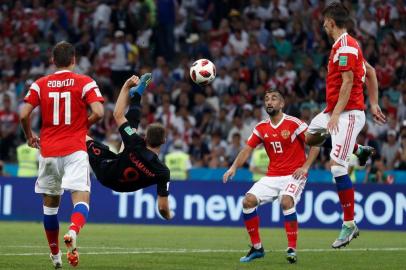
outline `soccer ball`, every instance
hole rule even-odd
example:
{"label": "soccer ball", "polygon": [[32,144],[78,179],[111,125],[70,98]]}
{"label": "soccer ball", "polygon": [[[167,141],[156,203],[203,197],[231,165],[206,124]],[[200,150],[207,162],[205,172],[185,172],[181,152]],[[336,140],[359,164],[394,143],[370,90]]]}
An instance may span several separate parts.
{"label": "soccer ball", "polygon": [[213,81],[216,75],[216,70],[215,66],[210,60],[204,59],[199,59],[193,63],[190,69],[190,76],[193,81],[197,84],[201,86],[207,85]]}

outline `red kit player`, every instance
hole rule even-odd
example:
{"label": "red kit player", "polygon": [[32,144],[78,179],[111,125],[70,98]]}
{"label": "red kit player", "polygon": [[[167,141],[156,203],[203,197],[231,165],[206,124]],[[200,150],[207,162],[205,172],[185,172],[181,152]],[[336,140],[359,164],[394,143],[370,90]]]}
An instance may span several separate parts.
{"label": "red kit player", "polygon": [[[26,102],[21,112],[21,121],[29,146],[39,148],[41,153],[39,161],[39,175],[35,185],[35,192],[43,195],[44,226],[51,252],[50,257],[55,268],[62,268],[61,252],[58,244],[59,224],[57,216],[61,196],[65,190],[70,190],[74,207],[71,217],[71,224],[67,233],[63,238],[68,249],[67,255],[69,263],[75,267],[78,263],[78,253],[76,249],[76,237],[80,230],[85,224],[89,210],[89,195],[90,191],[89,162],[85,140],[88,128],[92,124],[102,118],[104,110],[102,104],[103,98],[95,81],[89,77],[71,72],[75,64],[75,49],[70,43],[60,42],[54,47],[52,52],[53,62],[58,69],[55,73],[41,78],[32,84],[24,100]],[[42,125],[39,138],[32,133],[30,125],[30,115],[33,109],[38,106],[41,108]],[[89,106],[92,112],[89,117],[87,110]]]}
{"label": "red kit player", "polygon": [[282,207],[285,220],[285,228],[288,241],[287,260],[291,263],[297,262],[296,247],[298,227],[296,212],[296,206],[299,201],[307,179],[307,172],[319,153],[319,147],[312,147],[310,151],[309,156],[306,161],[305,148],[305,136],[304,134],[307,129],[307,124],[296,118],[283,113],[284,99],[280,92],[273,90],[265,92],[265,108],[270,118],[257,124],[247,142],[246,146],[240,152],[232,165],[223,177],[223,181],[227,182],[229,178],[233,177],[238,167],[242,166],[250,156],[258,144],[263,144],[270,160],[267,174],[252,186],[252,188],[247,192],[243,201],[243,216],[245,225],[251,239],[252,247],[246,256],[241,258],[239,262],[248,262],[254,259],[263,257],[265,254],[261,242],[259,234],[259,217],[256,210],[257,206],[271,202],[278,199]]}
{"label": "red kit player", "polygon": [[332,162],[331,171],[334,176],[340,201],[344,214],[344,221],[340,235],[332,245],[333,249],[348,245],[351,240],[359,235],[358,229],[354,222],[354,190],[348,174],[348,167],[350,156],[353,152],[359,157],[360,164],[364,165],[369,156],[374,152],[373,148],[365,146],[356,145],[356,137],[365,125],[365,106],[363,92],[363,85],[365,81],[368,90],[371,109],[374,119],[378,123],[382,123],[386,120],[378,104],[378,86],[375,71],[365,60],[357,41],[347,33],[345,25],[349,19],[349,11],[340,3],[335,2],[329,5],[323,12],[324,21],[323,26],[326,32],[334,41],[329,59],[326,87],[326,99],[327,105],[326,109],[315,117],[310,124],[306,136],[306,144],[311,145],[319,145],[324,139],[327,134],[331,135],[332,145],[330,156]]}

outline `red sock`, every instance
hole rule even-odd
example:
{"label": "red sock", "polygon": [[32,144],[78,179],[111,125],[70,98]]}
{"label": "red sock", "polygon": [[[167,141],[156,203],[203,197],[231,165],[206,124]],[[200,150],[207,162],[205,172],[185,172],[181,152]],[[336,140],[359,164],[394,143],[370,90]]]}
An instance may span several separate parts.
{"label": "red sock", "polygon": [[357,151],[359,146],[357,145],[359,144],[355,144],[353,150],[353,154],[356,154]]}
{"label": "red sock", "polygon": [[296,249],[297,243],[298,225],[297,219],[296,221],[286,221],[284,222],[285,228],[286,233],[288,242],[288,247],[290,247]]}
{"label": "red sock", "polygon": [[89,208],[88,204],[83,202],[81,202],[76,204],[73,210],[71,217],[71,224],[69,228],[70,230],[74,230],[78,235],[79,233],[81,228],[83,227],[86,222],[88,216]]}
{"label": "red sock", "polygon": [[52,254],[54,255],[58,254],[59,250],[59,242],[58,238],[59,234],[59,229],[55,230],[45,230],[49,246]]}
{"label": "red sock", "polygon": [[260,216],[256,215],[255,216],[249,219],[244,221],[248,233],[249,233],[252,245],[260,244],[261,242],[259,234],[259,217]]}
{"label": "red sock", "polygon": [[86,218],[80,213],[76,213],[78,212],[71,214],[71,224],[69,228],[69,230],[74,230],[78,235],[79,233],[81,228],[83,227],[86,222]]}
{"label": "red sock", "polygon": [[352,188],[348,189],[346,189],[344,190],[338,191],[338,194],[343,212],[344,214],[344,221],[350,221],[354,220],[354,189]]}

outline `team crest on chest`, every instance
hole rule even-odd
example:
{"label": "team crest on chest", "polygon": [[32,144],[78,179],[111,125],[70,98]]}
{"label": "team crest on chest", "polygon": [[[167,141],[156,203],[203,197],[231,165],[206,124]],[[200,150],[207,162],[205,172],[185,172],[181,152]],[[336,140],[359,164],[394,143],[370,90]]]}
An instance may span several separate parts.
{"label": "team crest on chest", "polygon": [[290,134],[290,131],[288,130],[282,130],[281,132],[281,136],[285,139],[289,138]]}

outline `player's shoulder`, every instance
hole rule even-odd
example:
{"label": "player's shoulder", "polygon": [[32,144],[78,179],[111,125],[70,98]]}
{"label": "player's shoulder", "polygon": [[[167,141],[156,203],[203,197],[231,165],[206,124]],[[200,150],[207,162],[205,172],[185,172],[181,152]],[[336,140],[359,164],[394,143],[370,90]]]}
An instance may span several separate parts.
{"label": "player's shoulder", "polygon": [[290,115],[285,114],[284,119],[285,120],[287,124],[293,124],[299,126],[303,124],[304,122],[298,118]]}
{"label": "player's shoulder", "polygon": [[255,128],[263,126],[269,125],[270,121],[270,119],[263,119],[263,120],[257,123],[255,127]]}
{"label": "player's shoulder", "polygon": [[254,132],[256,129],[256,131],[260,131],[264,129],[265,128],[270,127],[270,119],[265,119],[261,121],[256,124],[254,128]]}
{"label": "player's shoulder", "polygon": [[345,48],[352,47],[357,49],[361,48],[360,47],[357,40],[353,37],[347,33],[345,33],[339,37],[334,44],[333,48],[337,50],[344,47]]}
{"label": "player's shoulder", "polygon": [[71,77],[83,84],[86,85],[86,84],[95,82],[94,79],[87,75],[83,74],[76,73],[72,73]]}

